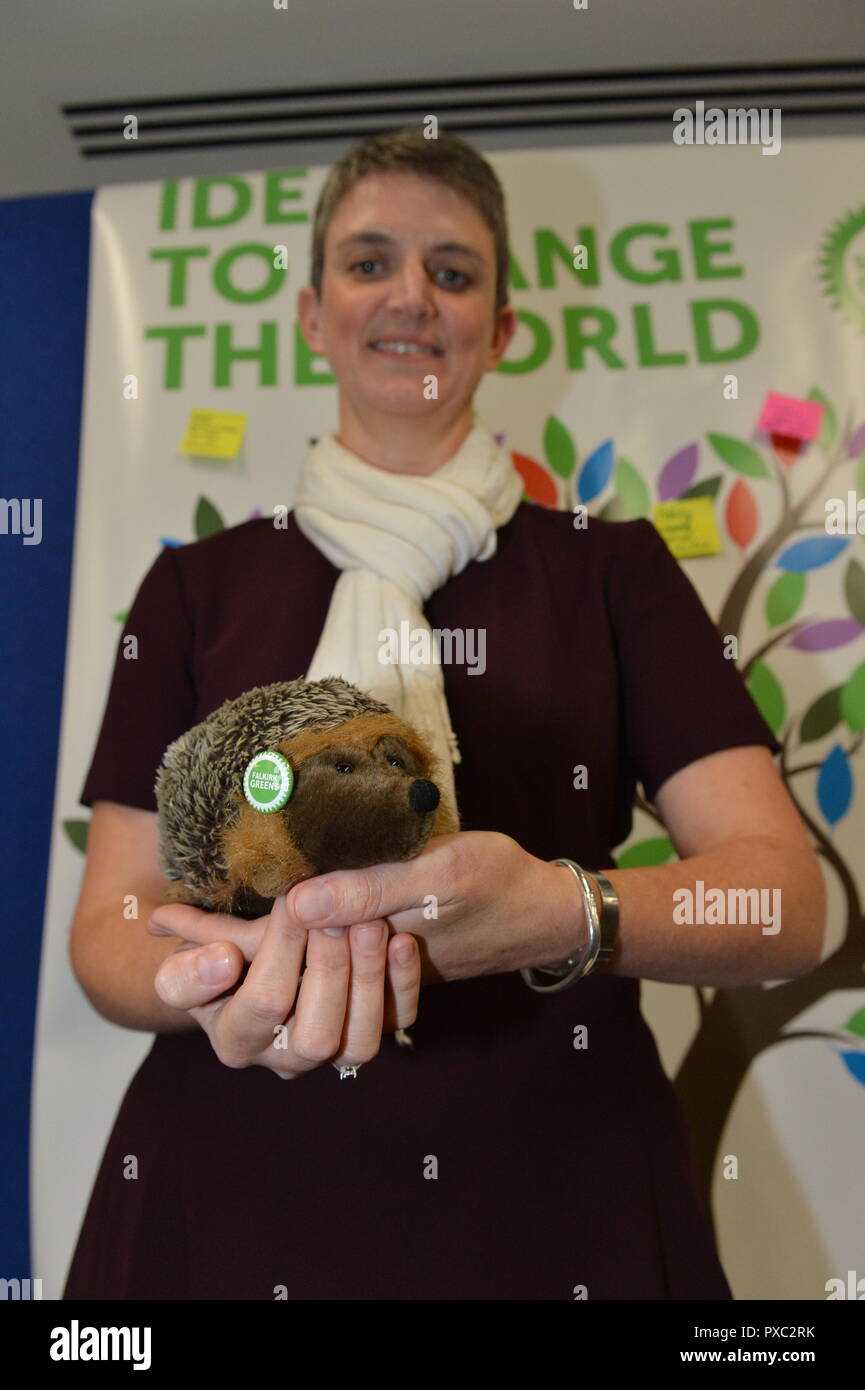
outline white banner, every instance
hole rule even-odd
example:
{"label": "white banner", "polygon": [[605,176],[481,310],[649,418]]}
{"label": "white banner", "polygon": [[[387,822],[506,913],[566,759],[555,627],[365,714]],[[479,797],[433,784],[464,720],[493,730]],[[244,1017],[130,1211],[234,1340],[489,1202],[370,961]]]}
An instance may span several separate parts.
{"label": "white banner", "polygon": [[[837,971],[813,975],[794,1012],[752,1057],[744,1037],[731,1037],[708,989],[702,1020],[693,988],[644,983],[643,1004],[671,1078],[687,1063],[711,1096],[720,1058],[741,1057],[741,1079],[715,1124],[714,1204],[724,1265],[737,1299],[825,1299],[827,1280],[865,1269],[860,1157],[865,1149],[865,932],[855,889],[862,890],[861,681],[851,680],[865,659],[864,541],[854,530],[827,547],[826,500],[865,495],[865,186],[865,139],[790,140],[770,159],[755,146],[542,149],[489,156],[505,188],[514,258],[511,300],[522,318],[503,370],[487,375],[475,403],[480,416],[517,456],[530,495],[566,508],[585,502],[592,514],[655,517],[654,504],[697,490],[710,498],[721,549],[681,562],[712,616],[735,618],[740,667],[779,738],[791,730],[789,787],[818,830],[831,907],[826,957],[848,944]],[[337,398],[325,360],[310,357],[295,323],[296,290],[308,280],[312,213],[326,168],[105,188],[94,199],[84,418],[67,667],[39,1007],[33,1138],[34,1268],[48,1298],[59,1296],[101,1152],[129,1080],[152,1038],[114,1027],[96,1016],[71,975],[66,944],[83,865],[78,797],[96,738],[123,615],[161,543],[181,543],[293,501],[294,478],[311,439],[337,424]],[[191,410],[242,413],[246,428],[237,457],[218,459],[180,452]],[[768,392],[819,406],[819,436],[798,443],[757,427]],[[738,606],[727,601],[736,578],[780,526],[777,542]],[[647,813],[638,811],[625,851],[665,833]],[[784,533],[784,516],[815,487],[805,513]],[[274,268],[274,249],[282,246],[287,269]]]}

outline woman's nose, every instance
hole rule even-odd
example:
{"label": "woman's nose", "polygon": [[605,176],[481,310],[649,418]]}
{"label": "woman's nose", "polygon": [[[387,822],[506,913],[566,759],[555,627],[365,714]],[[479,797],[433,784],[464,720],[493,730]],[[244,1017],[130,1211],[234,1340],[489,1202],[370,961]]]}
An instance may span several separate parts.
{"label": "woman's nose", "polygon": [[408,792],[409,802],[412,810],[420,814],[425,814],[434,810],[439,806],[440,794],[436,784],[426,779],[417,779],[411,783]]}

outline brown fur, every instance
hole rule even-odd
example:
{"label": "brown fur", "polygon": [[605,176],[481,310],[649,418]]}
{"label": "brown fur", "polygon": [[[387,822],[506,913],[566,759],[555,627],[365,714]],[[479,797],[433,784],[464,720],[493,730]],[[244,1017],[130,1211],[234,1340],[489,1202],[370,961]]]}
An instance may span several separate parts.
{"label": "brown fur", "polygon": [[[165,869],[174,880],[168,898],[250,917],[268,912],[275,897],[303,879],[332,869],[358,867],[415,857],[432,836],[459,831],[458,811],[450,798],[442,794],[435,810],[416,810],[432,793],[430,787],[412,788],[416,782],[439,784],[441,768],[427,741],[412,726],[337,677],[320,682],[296,682],[257,688],[226,704],[168,749],[157,783]],[[250,757],[270,746],[290,761],[296,779],[291,797],[279,812],[261,813],[248,804],[242,790],[242,770]],[[275,710],[284,728],[292,731],[276,738]]]}

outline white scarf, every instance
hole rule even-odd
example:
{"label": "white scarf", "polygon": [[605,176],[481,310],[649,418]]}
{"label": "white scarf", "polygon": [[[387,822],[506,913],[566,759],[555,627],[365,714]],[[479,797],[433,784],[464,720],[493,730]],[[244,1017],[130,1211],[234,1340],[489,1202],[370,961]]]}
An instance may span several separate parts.
{"label": "white scarf", "polygon": [[[424,602],[452,576],[461,572],[471,560],[487,561],[497,550],[496,529],[510,520],[522,499],[523,483],[508,452],[497,444],[487,427],[477,421],[454,456],[429,476],[393,473],[367,462],[338,442],[333,431],[320,438],[310,452],[299,477],[293,513],[300,531],[342,572],[336,583],[320,639],[305,677],[311,681],[338,674],[426,734],[439,761],[438,776],[447,780],[453,796],[453,763],[461,761],[447,706],[442,673],[431,631],[422,610]],[[428,664],[382,662],[385,628],[400,634],[403,621],[415,632],[424,632],[432,658]]]}

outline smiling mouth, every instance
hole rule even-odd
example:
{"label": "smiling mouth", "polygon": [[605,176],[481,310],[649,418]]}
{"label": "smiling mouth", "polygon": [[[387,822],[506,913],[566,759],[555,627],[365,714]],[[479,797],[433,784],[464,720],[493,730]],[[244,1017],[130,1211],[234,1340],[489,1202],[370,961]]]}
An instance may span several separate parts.
{"label": "smiling mouth", "polygon": [[419,344],[411,340],[373,340],[367,345],[373,350],[387,356],[412,358],[431,355],[436,356],[443,356],[443,350],[437,347]]}

